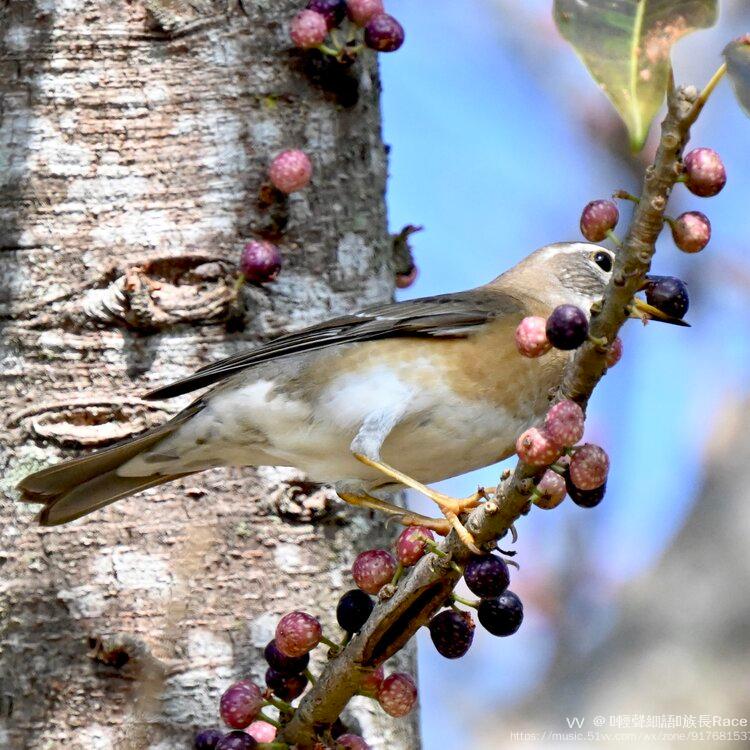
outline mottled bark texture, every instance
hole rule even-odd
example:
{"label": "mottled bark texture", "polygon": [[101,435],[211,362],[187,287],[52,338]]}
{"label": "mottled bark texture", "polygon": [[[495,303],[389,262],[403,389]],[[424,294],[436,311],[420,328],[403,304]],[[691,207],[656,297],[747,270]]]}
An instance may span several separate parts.
{"label": "mottled bark texture", "polygon": [[[218,724],[218,694],[234,678],[263,675],[262,651],[280,614],[297,607],[320,613],[332,634],[333,602],[351,582],[346,570],[355,554],[386,536],[381,520],[350,509],[291,470],[217,471],[149,491],[68,526],[43,530],[35,525],[33,511],[14,503],[13,484],[25,474],[54,461],[105,445],[161,420],[182,404],[141,402],[138,394],[257,341],[337,313],[390,298],[394,281],[384,204],[386,160],[380,132],[376,62],[370,53],[349,69],[332,69],[290,48],[285,24],[302,2],[259,0],[239,6],[205,2],[61,2],[0,2],[0,281],[3,324],[0,543],[0,745],[4,748],[188,748],[194,727]],[[262,236],[278,241],[286,263],[279,281],[265,288],[246,287],[236,300],[232,277],[243,241]],[[311,155],[315,171],[312,187],[285,200],[263,184],[269,158],[284,147],[301,147]],[[414,720],[394,720],[360,700],[351,720],[379,748],[417,748]]]}

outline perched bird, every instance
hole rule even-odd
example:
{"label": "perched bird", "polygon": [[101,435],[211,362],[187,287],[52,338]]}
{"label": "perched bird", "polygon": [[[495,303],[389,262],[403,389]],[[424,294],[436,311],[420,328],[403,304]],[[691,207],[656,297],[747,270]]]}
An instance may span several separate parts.
{"label": "perched bird", "polygon": [[[590,243],[574,242],[544,246],[487,285],[467,291],[372,307],[282,336],[267,344],[207,366],[184,379],[151,392],[145,398],[164,399],[215,386],[164,425],[92,455],[58,464],[28,476],[19,485],[24,501],[44,504],[39,523],[49,526],[68,522],[141,490],[217,466],[289,465],[304,471],[312,481],[333,485],[340,497],[350,503],[398,515],[402,523],[423,523],[444,533],[453,526],[470,545],[471,539],[457,516],[478,503],[478,496],[456,500],[424,485],[489,465],[514,454],[517,436],[547,413],[549,390],[558,385],[571,353],[554,350],[537,359],[522,358],[515,348],[514,333],[519,321],[530,315],[547,316],[557,305],[571,303],[589,313],[592,303],[600,299],[613,269],[613,252]],[[420,491],[437,502],[446,518],[427,519],[392,504],[385,498],[406,486]],[[638,300],[643,316],[667,318]]]}

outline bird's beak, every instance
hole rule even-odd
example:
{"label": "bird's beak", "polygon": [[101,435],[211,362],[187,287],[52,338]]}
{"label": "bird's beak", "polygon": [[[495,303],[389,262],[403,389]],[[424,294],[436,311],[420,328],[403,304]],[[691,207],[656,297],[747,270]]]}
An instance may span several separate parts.
{"label": "bird's beak", "polygon": [[[684,327],[690,327],[690,324],[683,320],[666,314],[638,297],[634,297],[630,315],[631,318],[638,318],[645,322],[652,320],[663,322]],[[647,282],[645,282],[644,287],[646,286]]]}

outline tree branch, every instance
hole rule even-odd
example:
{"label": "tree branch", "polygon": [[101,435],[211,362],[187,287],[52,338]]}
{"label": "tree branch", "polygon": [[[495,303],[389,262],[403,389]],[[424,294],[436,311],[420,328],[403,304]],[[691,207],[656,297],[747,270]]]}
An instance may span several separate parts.
{"label": "tree branch", "polygon": [[[471,554],[453,532],[439,546],[442,555],[430,554],[423,557],[390,597],[379,602],[362,630],[339,655],[332,656],[314,687],[306,694],[292,719],[280,734],[279,739],[307,748],[315,744],[318,729],[329,725],[338,717],[358,688],[364,671],[376,667],[399,650],[441,608],[460,578],[460,574],[450,562],[464,563]],[[551,397],[552,402],[570,398],[585,407],[595,387],[606,371],[605,360],[607,349],[628,317],[632,299],[641,288],[655,251],[655,243],[662,229],[668,198],[681,170],[681,155],[692,125],[702,108],[696,104],[698,95],[694,87],[672,87],[668,93],[668,112],[662,124],[661,138],[654,163],[647,168],[640,197],[622,247],[618,252],[612,277],[600,307],[592,311],[591,338],[581,346],[566,369],[561,386]],[[530,507],[529,497],[536,481],[545,470],[529,466],[519,461],[514,471],[502,480],[493,497],[472,512],[465,524],[480,545],[491,548]]]}

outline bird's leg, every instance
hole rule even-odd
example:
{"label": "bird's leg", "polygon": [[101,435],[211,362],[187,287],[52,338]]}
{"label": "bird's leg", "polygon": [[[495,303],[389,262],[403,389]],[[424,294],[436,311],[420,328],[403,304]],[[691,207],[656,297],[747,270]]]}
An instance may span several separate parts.
{"label": "bird's leg", "polygon": [[399,523],[405,526],[423,526],[443,536],[447,535],[452,527],[448,519],[433,518],[409,511],[388,501],[382,500],[369,495],[363,495],[353,494],[341,491],[337,491],[338,496],[346,502],[352,505],[379,511],[391,516]]}

